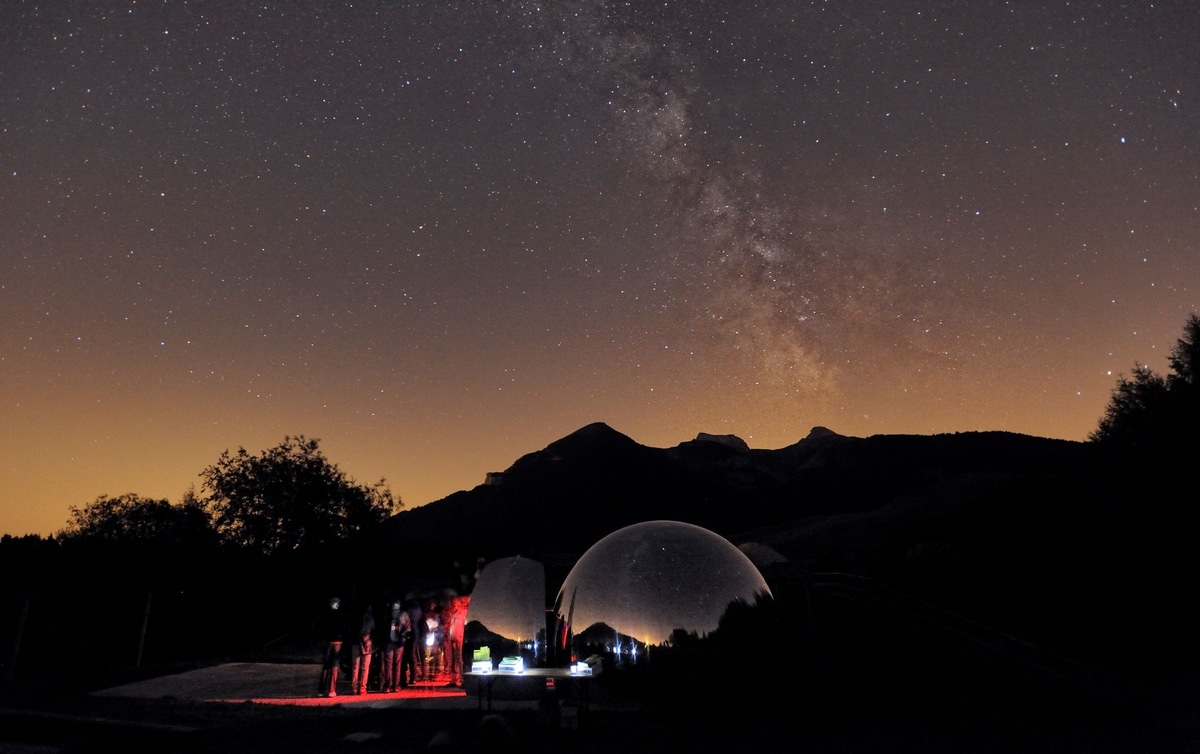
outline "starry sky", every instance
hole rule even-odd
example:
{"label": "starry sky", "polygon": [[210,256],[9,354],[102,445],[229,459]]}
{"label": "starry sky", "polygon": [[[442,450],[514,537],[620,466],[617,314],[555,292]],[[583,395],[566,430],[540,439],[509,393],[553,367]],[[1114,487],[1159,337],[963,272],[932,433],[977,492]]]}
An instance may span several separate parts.
{"label": "starry sky", "polygon": [[328,458],[363,484],[383,477],[409,507],[438,499],[595,420],[650,446],[669,447],[703,432],[737,434],[756,448],[784,447],[820,425],[848,435],[1002,430],[1081,440],[1095,427],[1117,377],[1140,362],[1160,370],[1189,312],[1200,310],[1200,101],[1200,6],[1190,2],[615,2],[610,0],[342,2],[13,2],[0,9],[0,533],[52,533],[66,522],[69,506],[128,492],[177,501],[224,449],[261,451],[296,433],[318,438]]}

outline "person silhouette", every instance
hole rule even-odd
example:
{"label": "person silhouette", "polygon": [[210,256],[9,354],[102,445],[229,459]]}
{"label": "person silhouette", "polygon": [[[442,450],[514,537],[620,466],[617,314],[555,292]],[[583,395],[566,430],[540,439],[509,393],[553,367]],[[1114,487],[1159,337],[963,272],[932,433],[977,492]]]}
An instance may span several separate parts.
{"label": "person silhouette", "polygon": [[403,634],[403,618],[407,618],[407,614],[403,610],[400,600],[394,600],[390,606],[390,614],[387,620],[387,630],[382,649],[382,662],[380,674],[380,692],[395,692],[401,684],[400,672],[404,650]]}
{"label": "person silhouette", "polygon": [[336,697],[336,688],[344,638],[346,633],[344,617],[340,610],[341,602],[338,597],[331,597],[326,609],[318,619],[315,632],[317,641],[323,645],[322,669],[318,685],[318,694],[324,697]]}
{"label": "person silhouette", "polygon": [[373,635],[375,631],[375,623],[372,606],[368,605],[361,616],[358,629],[351,645],[352,666],[351,693],[355,695],[365,694],[372,656],[374,650]]}

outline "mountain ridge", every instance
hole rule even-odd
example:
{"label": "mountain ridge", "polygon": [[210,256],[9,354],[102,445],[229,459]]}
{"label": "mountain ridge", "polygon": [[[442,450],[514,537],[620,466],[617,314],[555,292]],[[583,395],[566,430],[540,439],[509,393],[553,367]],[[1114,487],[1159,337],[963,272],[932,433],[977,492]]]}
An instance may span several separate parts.
{"label": "mountain ridge", "polygon": [[443,547],[495,556],[551,551],[579,553],[610,531],[642,520],[673,519],[701,525],[734,540],[743,532],[793,526],[805,518],[866,513],[902,498],[912,499],[940,487],[986,477],[1019,477],[1050,473],[1083,460],[1087,444],[1000,431],[959,432],[954,434],[845,436],[824,427],[814,427],[802,440],[776,450],[752,449],[738,436],[702,434],[666,449],[643,445],[602,422],[592,422],[536,451],[521,455],[505,471],[490,473],[484,483],[392,517],[383,525],[388,540],[406,547]]}

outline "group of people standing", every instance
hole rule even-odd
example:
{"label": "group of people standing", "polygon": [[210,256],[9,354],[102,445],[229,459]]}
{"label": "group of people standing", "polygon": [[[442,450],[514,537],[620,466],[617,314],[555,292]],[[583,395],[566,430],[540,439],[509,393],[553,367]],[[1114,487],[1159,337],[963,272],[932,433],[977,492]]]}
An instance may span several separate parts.
{"label": "group of people standing", "polygon": [[358,612],[343,612],[340,598],[334,597],[317,623],[315,636],[324,649],[318,693],[324,697],[336,696],[339,671],[344,661],[349,660],[351,695],[367,694],[368,687],[384,694],[407,688],[420,680],[436,680],[442,672],[449,676],[449,685],[462,685],[462,634],[468,596],[422,601],[412,598],[404,602],[396,598],[389,601],[385,616],[377,619],[370,604]]}

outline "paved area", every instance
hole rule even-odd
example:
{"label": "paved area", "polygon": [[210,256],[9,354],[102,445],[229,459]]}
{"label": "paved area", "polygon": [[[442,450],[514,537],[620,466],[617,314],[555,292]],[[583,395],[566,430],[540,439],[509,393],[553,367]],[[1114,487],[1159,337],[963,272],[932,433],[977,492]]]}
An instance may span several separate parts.
{"label": "paved area", "polygon": [[[147,699],[172,699],[188,701],[244,703],[301,706],[344,706],[365,709],[399,707],[410,709],[477,709],[481,703],[478,697],[459,688],[448,686],[444,676],[428,682],[419,682],[408,689],[390,693],[370,693],[362,695],[343,693],[331,698],[318,697],[313,690],[321,670],[318,664],[229,663],[150,679],[93,692],[90,696]],[[493,698],[490,702],[493,709],[537,709],[537,698],[531,695],[528,699]]]}

